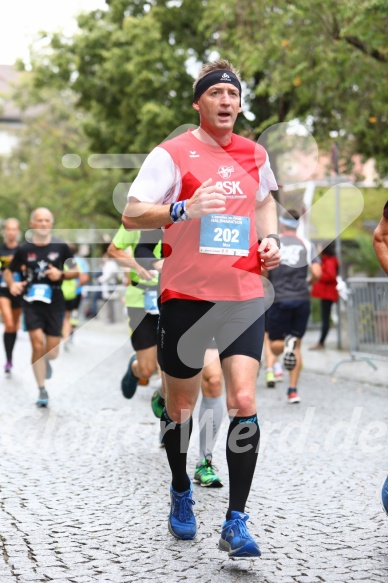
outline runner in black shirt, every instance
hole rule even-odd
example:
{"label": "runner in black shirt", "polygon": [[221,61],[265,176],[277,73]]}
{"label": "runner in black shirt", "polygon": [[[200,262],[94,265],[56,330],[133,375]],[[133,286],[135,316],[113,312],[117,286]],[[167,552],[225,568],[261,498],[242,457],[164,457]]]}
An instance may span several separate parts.
{"label": "runner in black shirt", "polygon": [[[14,218],[9,218],[4,222],[3,234],[4,242],[0,246],[0,311],[4,324],[4,333],[3,337],[6,356],[6,363],[4,369],[6,376],[10,377],[12,369],[12,362],[13,350],[16,338],[21,312],[21,297],[16,297],[11,295],[6,283],[3,278],[3,272],[8,266],[12,260],[19,242],[20,233],[18,220]],[[15,272],[14,277],[15,280],[21,280],[21,274]]]}
{"label": "runner in black shirt", "polygon": [[[33,229],[31,242],[24,243],[18,247],[11,263],[4,273],[4,278],[13,296],[23,295],[23,306],[26,328],[29,333],[32,346],[32,362],[34,374],[39,388],[39,395],[36,406],[48,406],[48,396],[45,386],[45,379],[50,378],[52,373],[49,361],[54,359],[58,356],[65,305],[61,287],[62,279],[72,279],[78,276],[76,265],[73,261],[67,263],[70,271],[63,271],[64,263],[72,257],[72,253],[67,244],[52,237],[53,215],[47,208],[39,208],[32,212],[29,225]],[[24,281],[20,282],[15,281],[14,273],[20,270],[24,266]]]}
{"label": "runner in black shirt", "polygon": [[321,262],[314,244],[310,241],[298,235],[299,213],[291,208],[285,215],[279,218],[281,230],[280,240],[281,246],[281,263],[277,270],[269,271],[269,278],[275,293],[274,301],[267,312],[267,325],[272,353],[279,357],[283,351],[283,365],[289,372],[289,386],[287,396],[289,404],[295,404],[300,402],[297,385],[302,366],[301,342],[306,330],[310,311],[310,298],[309,281],[318,281],[321,275]]}

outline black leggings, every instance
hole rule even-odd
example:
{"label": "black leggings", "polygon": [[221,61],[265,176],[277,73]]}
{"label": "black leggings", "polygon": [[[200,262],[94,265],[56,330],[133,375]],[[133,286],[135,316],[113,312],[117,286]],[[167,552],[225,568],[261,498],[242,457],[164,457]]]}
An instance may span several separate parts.
{"label": "black leggings", "polygon": [[332,304],[335,303],[331,300],[321,299],[321,336],[319,342],[320,344],[324,344],[326,338],[330,327],[330,319]]}

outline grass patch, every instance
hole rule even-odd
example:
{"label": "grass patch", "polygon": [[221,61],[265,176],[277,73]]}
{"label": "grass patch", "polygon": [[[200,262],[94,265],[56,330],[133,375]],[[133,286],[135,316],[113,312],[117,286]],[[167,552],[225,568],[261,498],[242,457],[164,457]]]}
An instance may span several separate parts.
{"label": "grass patch", "polygon": [[[381,218],[384,205],[388,198],[388,189],[382,188],[365,188],[361,189],[351,186],[340,188],[339,200],[341,240],[357,240],[361,234],[370,235]],[[310,216],[310,237],[314,240],[334,240],[337,234],[336,219],[337,194],[335,187],[328,188],[320,187],[315,190]]]}

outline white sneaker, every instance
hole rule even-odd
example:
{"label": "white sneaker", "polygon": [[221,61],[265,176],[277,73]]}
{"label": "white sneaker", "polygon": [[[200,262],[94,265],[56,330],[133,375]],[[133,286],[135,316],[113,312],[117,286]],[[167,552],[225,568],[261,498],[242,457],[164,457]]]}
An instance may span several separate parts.
{"label": "white sneaker", "polygon": [[295,336],[287,335],[284,341],[283,364],[284,368],[289,371],[294,369],[296,365],[296,356],[294,350],[296,345],[297,339]]}
{"label": "white sneaker", "polygon": [[275,381],[277,382],[279,381],[283,381],[284,377],[284,375],[282,367],[280,362],[275,362],[274,367],[274,371]]}

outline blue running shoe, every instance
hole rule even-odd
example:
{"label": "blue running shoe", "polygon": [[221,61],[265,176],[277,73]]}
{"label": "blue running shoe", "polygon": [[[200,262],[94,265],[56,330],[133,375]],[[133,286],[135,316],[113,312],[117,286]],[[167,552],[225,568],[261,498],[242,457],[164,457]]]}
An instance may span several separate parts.
{"label": "blue running shoe", "polygon": [[139,379],[134,374],[132,370],[132,364],[137,358],[135,352],[130,359],[127,371],[123,378],[122,377],[121,386],[122,392],[125,398],[130,399],[133,397],[136,391]]}
{"label": "blue running shoe", "polygon": [[386,478],[382,488],[382,501],[383,507],[387,515],[388,515],[388,475],[387,478]]}
{"label": "blue running shoe", "polygon": [[39,396],[37,401],[36,402],[36,406],[39,407],[47,407],[48,405],[49,399],[47,391],[45,388],[40,388],[39,391]]}
{"label": "blue running shoe", "polygon": [[229,557],[235,558],[254,557],[260,557],[261,553],[258,544],[250,535],[247,529],[246,522],[249,517],[246,513],[235,511],[230,512],[232,516],[231,520],[225,521],[222,526],[221,538],[219,540],[219,549],[228,552]]}
{"label": "blue running shoe", "polygon": [[171,505],[168,526],[170,532],[175,538],[185,540],[192,540],[196,535],[196,520],[192,508],[195,503],[192,497],[192,489],[179,493],[173,490],[172,486],[170,487]]}

